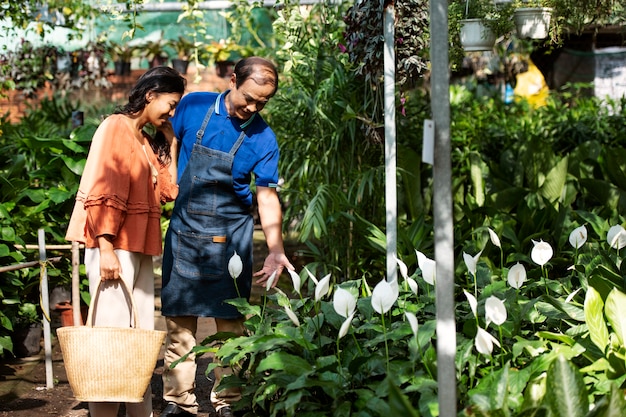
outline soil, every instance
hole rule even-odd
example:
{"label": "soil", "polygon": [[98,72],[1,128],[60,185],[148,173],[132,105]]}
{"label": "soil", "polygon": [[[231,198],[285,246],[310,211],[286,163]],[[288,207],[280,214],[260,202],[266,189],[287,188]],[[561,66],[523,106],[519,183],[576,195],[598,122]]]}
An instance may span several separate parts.
{"label": "soil", "polygon": [[[46,389],[46,369],[44,348],[35,356],[18,359],[0,361],[0,417],[48,417],[52,416],[69,417],[89,417],[87,404],[76,400],[68,383],[60,349],[56,337],[52,337],[52,363],[54,388]],[[197,359],[196,393],[199,404],[198,417],[208,417],[213,410],[209,400],[212,383],[204,373],[212,358],[210,354]],[[162,397],[163,389],[161,376],[163,371],[163,347],[151,381],[154,417],[158,417],[165,406]],[[160,313],[160,276],[155,280],[155,327],[159,330],[165,330],[164,320]],[[200,318],[198,325],[197,341],[200,341],[215,331],[214,322],[209,318]],[[255,270],[260,270],[267,251],[263,241],[258,239],[255,231]],[[298,257],[298,249],[286,242],[285,251],[298,271],[302,268],[304,260]],[[60,313],[52,313],[51,318],[51,326],[53,333],[60,325]],[[264,291],[263,287],[254,284],[251,299],[252,303]],[[125,408],[122,404],[117,417],[125,417]],[[284,273],[281,279],[285,279]]]}

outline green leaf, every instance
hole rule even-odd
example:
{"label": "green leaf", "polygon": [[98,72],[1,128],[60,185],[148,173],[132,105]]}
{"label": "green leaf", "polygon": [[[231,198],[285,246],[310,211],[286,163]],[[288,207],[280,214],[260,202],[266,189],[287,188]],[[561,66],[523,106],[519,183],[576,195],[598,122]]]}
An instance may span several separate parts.
{"label": "green leaf", "polygon": [[270,370],[281,371],[294,375],[298,375],[311,372],[314,368],[307,361],[297,356],[289,354],[285,352],[275,352],[270,355],[261,361],[258,366],[256,372],[262,372]]}
{"label": "green leaf", "polygon": [[419,417],[419,413],[413,408],[411,404],[407,398],[397,386],[393,383],[391,378],[387,378],[388,379],[389,393],[389,405],[391,409],[393,415],[397,416],[414,417]]}
{"label": "green leaf", "polygon": [[578,370],[570,361],[566,360],[563,356],[559,356],[553,363],[548,371],[547,378],[547,391],[546,398],[554,417],[583,417],[589,408],[586,388],[583,379]]}
{"label": "green leaf", "polygon": [[549,173],[548,173],[544,182],[539,190],[539,194],[552,203],[556,203],[562,195],[567,176],[568,162],[568,158],[565,157],[559,161],[555,167],[551,169]]}
{"label": "green leaf", "polygon": [[609,335],[604,316],[604,304],[600,295],[594,288],[590,286],[587,291],[584,303],[585,320],[587,325],[592,342],[604,352],[605,351],[609,341]]}
{"label": "green leaf", "polygon": [[613,331],[617,336],[622,347],[624,347],[624,343],[626,336],[626,295],[615,287],[609,294],[606,300],[605,307],[605,313]]}

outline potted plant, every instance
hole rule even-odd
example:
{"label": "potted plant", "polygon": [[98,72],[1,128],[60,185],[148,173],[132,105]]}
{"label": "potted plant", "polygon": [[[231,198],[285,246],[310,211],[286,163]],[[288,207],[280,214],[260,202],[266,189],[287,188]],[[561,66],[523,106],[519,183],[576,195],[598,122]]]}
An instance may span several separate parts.
{"label": "potted plant", "polygon": [[13,320],[13,354],[17,357],[24,357],[33,356],[39,353],[41,349],[42,325],[40,316],[36,304],[29,302],[24,302],[19,305],[17,313]]}
{"label": "potted plant", "polygon": [[178,38],[170,40],[169,44],[174,50],[177,55],[177,58],[172,59],[172,66],[183,75],[187,73],[188,65],[191,58],[194,52],[195,46],[194,42],[190,39],[182,35],[181,34]]}
{"label": "potted plant", "polygon": [[229,77],[232,73],[234,65],[237,59],[241,58],[245,51],[243,47],[242,47],[232,40],[221,39],[218,41],[213,41],[206,46],[205,50],[208,55],[208,61],[214,65],[215,65],[216,74],[221,77]]}
{"label": "potted plant", "polygon": [[137,48],[126,43],[119,43],[111,41],[107,46],[107,52],[115,66],[115,75],[130,75],[131,71],[131,60],[134,55]]}
{"label": "potted plant", "polygon": [[143,53],[146,58],[149,62],[149,66],[152,67],[166,65],[169,58],[168,54],[165,50],[166,42],[162,36],[158,39],[146,42],[143,46]]}
{"label": "potted plant", "polygon": [[518,38],[527,39],[544,39],[549,37],[551,21],[553,10],[553,3],[549,0],[515,0],[514,21]]}
{"label": "potted plant", "polygon": [[492,49],[498,37],[506,35],[512,28],[509,17],[509,5],[496,5],[493,0],[455,0],[450,3],[449,11],[451,26],[455,26],[459,34],[461,45],[466,52],[493,50]]}

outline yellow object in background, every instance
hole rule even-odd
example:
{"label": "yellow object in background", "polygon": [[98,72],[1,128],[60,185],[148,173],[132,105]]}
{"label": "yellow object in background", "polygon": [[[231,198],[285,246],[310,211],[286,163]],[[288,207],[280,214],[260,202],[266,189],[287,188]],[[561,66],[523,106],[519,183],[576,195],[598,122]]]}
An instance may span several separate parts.
{"label": "yellow object in background", "polygon": [[546,83],[543,75],[533,62],[529,60],[528,71],[521,73],[516,76],[517,81],[514,90],[514,95],[517,97],[523,97],[535,108],[545,105],[549,93],[549,89]]}

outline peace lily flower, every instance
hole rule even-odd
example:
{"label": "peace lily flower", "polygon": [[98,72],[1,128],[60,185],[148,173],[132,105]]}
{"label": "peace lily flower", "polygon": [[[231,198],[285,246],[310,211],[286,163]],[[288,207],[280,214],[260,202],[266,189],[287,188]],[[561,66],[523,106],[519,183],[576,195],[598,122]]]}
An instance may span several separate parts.
{"label": "peace lily flower", "polygon": [[268,291],[271,289],[274,282],[277,277],[277,270],[275,270],[266,281],[266,291]]}
{"label": "peace lily flower", "polygon": [[353,314],[356,308],[357,301],[351,292],[347,290],[340,287],[336,287],[333,298],[333,306],[337,314],[345,318]]}
{"label": "peace lily flower", "polygon": [[338,338],[340,339],[346,335],[349,329],[352,320],[354,316],[354,313],[347,318],[346,319],[342,324],[339,331]]}
{"label": "peace lily flower", "polygon": [[285,311],[288,316],[294,324],[298,327],[300,326],[300,323],[298,318],[291,308],[287,305],[285,305],[284,308]]}
{"label": "peace lily flower", "polygon": [[467,299],[471,309],[475,317],[477,317],[477,301],[475,297],[470,293],[465,290],[463,290],[464,293]]}
{"label": "peace lily flower", "polygon": [[418,261],[418,266],[422,272],[422,277],[429,285],[434,285],[436,277],[436,262],[433,260],[428,258],[421,252],[416,250],[417,257]]}
{"label": "peace lily flower", "polygon": [[233,279],[237,279],[240,274],[241,274],[243,267],[242,258],[237,254],[236,250],[233,255],[230,259],[228,263],[228,270],[230,275]]}
{"label": "peace lily flower", "polygon": [[527,274],[524,266],[518,262],[508,270],[507,281],[511,287],[516,288],[514,289],[519,289],[527,279]]}
{"label": "peace lily flower", "polygon": [[323,278],[316,284],[315,293],[315,301],[317,302],[321,300],[329,291],[329,283],[331,275],[330,273]]}
{"label": "peace lily flower", "polygon": [[401,260],[394,256],[398,265],[398,267],[402,276],[405,280],[414,294],[417,295],[418,291],[418,285],[416,281],[412,278],[408,276],[408,269],[405,263]]}
{"label": "peace lily flower", "polygon": [[487,229],[489,233],[490,239],[492,243],[493,244],[499,248],[501,248],[501,243],[499,238],[495,232],[490,228]]}
{"label": "peace lily flower", "polygon": [[577,228],[576,228],[570,233],[569,238],[569,242],[571,246],[577,249],[581,247],[587,240],[587,228],[583,225]]}
{"label": "peace lily flower", "polygon": [[301,295],[301,279],[298,273],[293,270],[289,269],[287,269],[287,271],[290,276],[291,277],[294,289],[298,295]]}
{"label": "peace lily flower", "polygon": [[534,246],[531,252],[531,258],[537,265],[543,266],[552,258],[553,254],[553,250],[549,243],[545,242],[541,240],[539,242],[532,240]]}
{"label": "peace lily flower", "polygon": [[468,269],[468,271],[472,276],[476,276],[476,271],[478,259],[479,259],[482,253],[482,251],[479,252],[479,253],[472,257],[472,256],[464,252],[463,253],[463,257],[465,264]]}
{"label": "peace lily flower", "polygon": [[478,352],[485,355],[491,355],[493,348],[494,343],[500,348],[500,344],[496,338],[492,336],[489,332],[479,327],[477,333],[475,340],[475,346]]}
{"label": "peace lily flower", "polygon": [[507,318],[507,311],[504,302],[495,296],[491,296],[486,299],[485,305],[485,314],[487,325],[491,322],[499,326],[505,322]]}
{"label": "peace lily flower", "polygon": [[417,337],[418,331],[418,322],[417,318],[415,314],[411,312],[404,312],[405,316],[408,322],[415,337]]}
{"label": "peace lily flower", "polygon": [[610,228],[607,234],[607,241],[611,247],[611,248],[619,250],[626,246],[626,230],[620,225],[615,225]]}
{"label": "peace lily flower", "polygon": [[393,288],[392,284],[387,281],[386,279],[382,279],[374,288],[372,292],[371,301],[372,306],[376,312],[380,314],[384,314],[389,311],[395,302],[397,298],[398,294]]}

